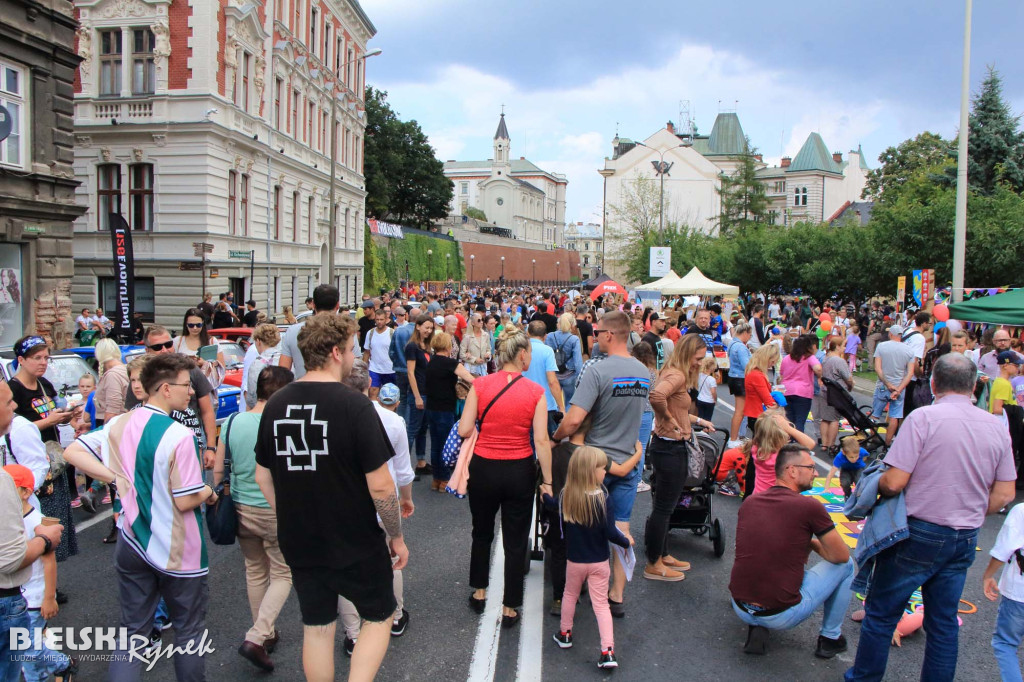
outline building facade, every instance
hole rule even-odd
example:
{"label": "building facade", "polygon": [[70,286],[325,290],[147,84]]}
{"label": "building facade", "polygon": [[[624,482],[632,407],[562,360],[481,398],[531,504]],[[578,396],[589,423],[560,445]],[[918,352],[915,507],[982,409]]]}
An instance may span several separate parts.
{"label": "building facade", "polygon": [[565,234],[566,249],[579,253],[580,263],[584,279],[596,277],[603,271],[604,243],[604,232],[600,224],[577,222],[566,227]]}
{"label": "building facade", "polygon": [[523,157],[516,160],[511,157],[511,139],[502,113],[493,141],[494,158],[483,161],[448,161],[444,163],[444,173],[453,183],[454,193],[450,209],[450,216],[464,216],[468,208],[476,208],[484,212],[488,222],[511,231],[514,238],[550,246],[562,245],[565,216],[565,196],[567,181],[565,175],[544,171]]}
{"label": "building facade", "polygon": [[[376,30],[356,0],[268,0],[263,4],[226,0],[74,0],[80,24],[75,45],[82,60],[75,83],[75,172],[82,182],[77,199],[88,210],[75,224],[75,272],[73,295],[75,306],[111,305],[114,293],[108,215],[120,212],[132,229],[136,266],[136,307],[146,318],[177,327],[186,308],[199,302],[203,291],[234,291],[236,302],[252,297],[272,317],[286,305],[299,306],[319,282],[339,285],[343,301],[356,302],[363,290],[364,188],[363,153],[366,44]],[[337,223],[336,272],[327,273],[330,221]],[[199,260],[193,244],[212,244],[205,273],[191,270]],[[332,146],[336,155],[335,202],[329,205]]]}
{"label": "building facade", "polygon": [[0,0],[0,104],[10,125],[0,143],[0,347],[9,347],[23,334],[37,333],[63,346],[59,331],[71,318],[71,282],[74,270],[72,251],[72,223],[84,210],[75,205],[75,182],[73,170],[73,115],[72,86],[79,59],[71,48],[76,27],[70,4],[61,0],[39,2],[26,0]]}

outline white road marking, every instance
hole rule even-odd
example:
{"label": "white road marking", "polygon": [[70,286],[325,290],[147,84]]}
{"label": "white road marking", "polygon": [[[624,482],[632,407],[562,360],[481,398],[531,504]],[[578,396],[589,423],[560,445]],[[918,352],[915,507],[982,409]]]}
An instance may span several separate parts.
{"label": "white road marking", "polygon": [[90,519],[80,524],[76,524],[75,527],[76,532],[81,532],[111,517],[112,513],[112,509],[108,509],[97,514]]}
{"label": "white road marking", "polygon": [[[544,562],[533,562],[525,580],[525,591],[520,627],[516,681],[540,682],[542,675],[544,599]],[[537,527],[536,520],[537,510],[534,504],[528,552],[532,551],[534,537]]]}
{"label": "white road marking", "polygon": [[480,617],[480,622],[472,657],[467,682],[492,682],[495,674],[501,627],[502,605],[502,596],[504,588],[504,554],[500,524],[494,542],[489,577],[488,598],[484,613]]}

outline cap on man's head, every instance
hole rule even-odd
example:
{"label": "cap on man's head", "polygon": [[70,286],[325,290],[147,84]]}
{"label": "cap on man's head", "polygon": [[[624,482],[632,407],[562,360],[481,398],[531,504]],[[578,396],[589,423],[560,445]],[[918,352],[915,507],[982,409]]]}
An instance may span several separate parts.
{"label": "cap on man's head", "polygon": [[649,316],[648,319],[651,321],[657,320],[661,319],[660,315],[656,312],[652,312]]}
{"label": "cap on man's head", "polygon": [[380,389],[378,396],[378,400],[381,405],[389,406],[397,404],[400,398],[400,392],[398,386],[392,383],[385,383]]}
{"label": "cap on man's head", "polygon": [[246,301],[246,305],[254,307],[257,305],[255,300],[249,299],[251,300]]}
{"label": "cap on man's head", "polygon": [[33,472],[23,465],[17,464],[10,464],[2,467],[12,478],[16,487],[31,490],[35,490],[35,484]]}
{"label": "cap on man's head", "polygon": [[361,308],[371,308],[375,307],[373,301],[368,299],[369,300],[364,300],[360,305]]}
{"label": "cap on man's head", "polygon": [[897,324],[891,326],[887,332],[891,335],[897,335],[902,336],[905,330],[903,326]]}
{"label": "cap on man's head", "polygon": [[1024,362],[1016,352],[1011,350],[998,352],[997,359],[997,364],[1000,365],[1011,364],[1020,365],[1024,365]]}

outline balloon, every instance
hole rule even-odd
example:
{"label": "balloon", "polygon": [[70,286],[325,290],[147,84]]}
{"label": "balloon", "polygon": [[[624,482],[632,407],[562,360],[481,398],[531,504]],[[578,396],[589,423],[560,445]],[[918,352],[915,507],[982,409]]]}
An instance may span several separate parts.
{"label": "balloon", "polygon": [[934,330],[933,331],[937,333],[939,331],[947,326],[947,323],[941,321],[936,323],[934,326]]}
{"label": "balloon", "polygon": [[957,320],[950,319],[946,322],[946,326],[949,330],[951,334],[957,331],[963,330],[962,323]]}
{"label": "balloon", "polygon": [[901,636],[908,636],[922,627],[924,614],[922,609],[911,614],[904,613],[899,622],[896,629]]}
{"label": "balloon", "polygon": [[950,316],[950,312],[948,306],[944,304],[939,304],[934,307],[932,312],[936,320],[940,322],[944,322],[948,321]]}
{"label": "balloon", "polygon": [[819,322],[823,324],[826,322],[831,322],[832,320],[831,315],[828,313],[821,313],[819,316]]}
{"label": "balloon", "polygon": [[833,327],[833,322],[829,319],[824,320],[820,320],[820,327],[826,332],[830,332]]}

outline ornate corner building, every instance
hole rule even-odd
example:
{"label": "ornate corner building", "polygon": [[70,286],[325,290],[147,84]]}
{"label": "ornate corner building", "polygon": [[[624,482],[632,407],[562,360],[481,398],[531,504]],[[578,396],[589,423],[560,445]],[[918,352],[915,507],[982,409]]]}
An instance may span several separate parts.
{"label": "ornate corner building", "polygon": [[[81,182],[76,201],[88,211],[74,223],[74,305],[111,307],[115,296],[107,216],[119,212],[131,226],[135,252],[136,306],[146,319],[177,326],[185,309],[199,303],[204,286],[193,244],[213,244],[207,260],[205,291],[234,291],[236,302],[251,298],[272,317],[289,304],[297,309],[317,284],[328,281],[339,286],[343,302],[357,302],[363,288],[365,77],[366,43],[377,31],[356,0],[74,0],[79,25],[74,44],[81,61],[75,80],[75,174]],[[335,272],[327,273],[331,218],[336,222]],[[332,150],[336,162],[334,207],[330,206]]]}
{"label": "ornate corner building", "polygon": [[59,335],[71,313],[71,281],[74,269],[72,254],[72,222],[85,211],[75,204],[76,183],[73,173],[73,119],[72,84],[79,59],[71,48],[75,27],[69,3],[22,0],[0,0],[0,108],[0,230],[0,346],[8,347],[23,334]]}

